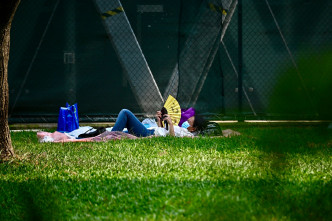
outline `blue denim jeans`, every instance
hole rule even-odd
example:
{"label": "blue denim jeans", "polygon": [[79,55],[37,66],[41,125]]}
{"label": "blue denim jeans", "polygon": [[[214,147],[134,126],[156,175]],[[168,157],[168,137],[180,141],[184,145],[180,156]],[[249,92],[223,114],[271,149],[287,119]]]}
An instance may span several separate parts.
{"label": "blue denim jeans", "polygon": [[154,130],[148,130],[136,117],[132,112],[126,109],[122,109],[119,114],[117,118],[116,122],[112,130],[113,131],[121,131],[125,128],[127,128],[129,133],[139,137],[144,137],[149,136],[154,134]]}

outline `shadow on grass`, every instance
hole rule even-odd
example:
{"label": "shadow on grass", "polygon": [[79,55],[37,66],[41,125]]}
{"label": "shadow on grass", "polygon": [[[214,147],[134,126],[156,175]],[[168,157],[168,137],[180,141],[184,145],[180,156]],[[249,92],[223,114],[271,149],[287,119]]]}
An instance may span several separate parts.
{"label": "shadow on grass", "polygon": [[54,194],[54,190],[50,188],[41,188],[42,186],[39,181],[15,182],[8,182],[2,181],[0,190],[1,194],[0,200],[1,204],[0,216],[0,220],[29,220],[33,221],[52,220],[58,220],[59,210],[57,203],[57,200]]}
{"label": "shadow on grass", "polygon": [[[270,165],[270,170],[272,179],[270,183],[265,185],[257,185],[253,192],[256,199],[261,203],[275,210],[275,206],[276,202],[285,202],[283,209],[285,213],[290,215],[289,218],[297,220],[326,220],[331,216],[331,212],[328,208],[332,206],[332,200],[325,200],[329,198],[332,199],[332,191],[327,189],[331,187],[331,182],[326,183],[325,181],[310,183],[308,180],[296,183],[285,183],[280,177],[289,172],[290,168],[290,164],[295,163],[289,161],[289,156],[295,154],[300,154],[301,157],[307,155],[311,156],[316,155],[331,155],[332,135],[331,131],[324,127],[308,127],[300,128],[296,127],[284,128],[276,128],[268,130],[263,130],[256,134],[255,144],[261,152],[262,150],[261,165]],[[293,162],[297,157],[292,157]]]}
{"label": "shadow on grass", "polygon": [[332,182],[323,184],[319,182],[303,183],[296,183],[286,182],[276,179],[271,180],[249,179],[237,181],[232,180],[214,181],[202,181],[188,180],[182,181],[175,179],[165,180],[161,179],[104,179],[100,177],[88,180],[81,180],[70,178],[66,180],[31,180],[21,183],[6,181],[1,181],[0,197],[1,203],[0,220],[35,220],[90,219],[94,220],[99,218],[108,219],[133,219],[146,218],[150,220],[174,219],[197,220],[253,220],[257,219],[266,220],[293,219],[300,220],[328,220],[331,216]]}
{"label": "shadow on grass", "polygon": [[256,133],[255,138],[255,144],[259,150],[263,152],[261,159],[262,163],[261,165],[266,165],[267,160],[270,163],[272,171],[276,174],[280,174],[287,170],[289,165],[288,159],[288,155],[299,154],[303,155],[327,154],[331,154],[332,140],[332,130],[327,129],[324,125],[319,127],[296,127],[276,128],[272,128],[268,130],[262,130]]}
{"label": "shadow on grass", "polygon": [[[256,136],[257,140],[256,144],[262,150],[267,152],[286,153],[294,153],[298,152],[305,153],[313,153],[327,145],[331,145],[332,139],[332,130],[331,130],[324,126],[319,127],[300,127],[272,128],[268,130],[262,130],[258,132]],[[314,148],[319,147],[321,148]]]}

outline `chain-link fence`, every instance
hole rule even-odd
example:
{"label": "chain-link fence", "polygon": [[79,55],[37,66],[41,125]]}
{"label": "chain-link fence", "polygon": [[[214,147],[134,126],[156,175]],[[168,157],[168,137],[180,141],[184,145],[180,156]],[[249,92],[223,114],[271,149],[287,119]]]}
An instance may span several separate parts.
{"label": "chain-link fence", "polygon": [[332,51],[331,2],[326,0],[317,1],[311,0],[261,0],[173,0],[37,0],[33,1],[22,1],[14,18],[11,35],[11,49],[9,69],[10,101],[10,122],[56,122],[59,108],[67,103],[77,103],[81,121],[103,121],[114,120],[121,108],[127,108],[139,115],[149,115],[160,109],[170,93],[175,97],[183,108],[193,106],[200,112],[213,119],[245,118],[249,119],[321,119],[332,118],[332,103],[330,99],[332,92]]}

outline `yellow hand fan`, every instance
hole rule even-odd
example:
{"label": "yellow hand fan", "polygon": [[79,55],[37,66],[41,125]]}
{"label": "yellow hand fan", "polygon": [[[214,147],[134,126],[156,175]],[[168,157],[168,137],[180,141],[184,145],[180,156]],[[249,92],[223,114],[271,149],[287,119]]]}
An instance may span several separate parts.
{"label": "yellow hand fan", "polygon": [[180,121],[181,117],[181,110],[180,106],[178,102],[173,96],[169,95],[169,96],[166,101],[164,105],[164,106],[161,111],[162,113],[162,115],[167,114],[171,117],[173,125],[177,126]]}

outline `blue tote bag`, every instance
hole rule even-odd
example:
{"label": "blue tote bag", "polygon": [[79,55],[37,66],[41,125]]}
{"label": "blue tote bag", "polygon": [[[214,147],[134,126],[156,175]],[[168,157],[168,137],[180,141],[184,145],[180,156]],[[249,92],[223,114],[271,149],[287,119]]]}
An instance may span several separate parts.
{"label": "blue tote bag", "polygon": [[70,132],[79,128],[79,122],[77,108],[77,103],[73,105],[68,105],[70,104],[66,103],[66,107],[60,107],[59,115],[58,120],[58,124],[57,131],[62,132]]}

